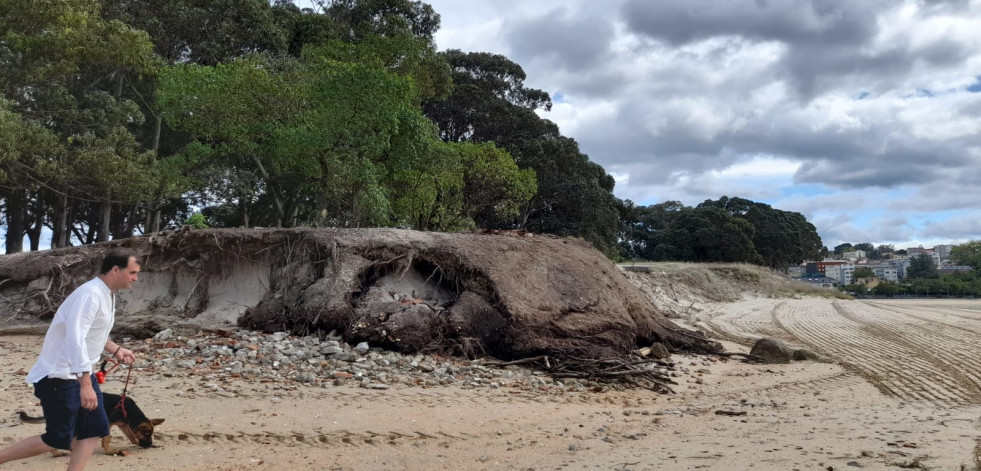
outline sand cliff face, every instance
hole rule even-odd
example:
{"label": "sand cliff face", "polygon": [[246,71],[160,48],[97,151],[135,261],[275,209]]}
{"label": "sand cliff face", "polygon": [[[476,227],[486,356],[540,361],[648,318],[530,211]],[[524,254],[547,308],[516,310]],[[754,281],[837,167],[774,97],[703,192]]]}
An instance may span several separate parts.
{"label": "sand cliff face", "polygon": [[698,333],[675,326],[611,261],[582,241],[520,233],[479,233],[449,234],[387,229],[337,230],[246,230],[232,229],[161,233],[103,244],[0,257],[0,309],[9,314],[5,325],[27,322],[42,323],[73,288],[91,276],[104,250],[115,245],[133,248],[141,255],[143,281],[132,290],[120,293],[117,331],[143,338],[165,328],[191,331],[239,326],[251,329],[321,335],[336,329],[350,342],[365,341],[402,351],[437,349],[466,354],[485,353],[508,359],[546,354],[617,355],[660,341],[676,351],[712,352],[721,348]]}

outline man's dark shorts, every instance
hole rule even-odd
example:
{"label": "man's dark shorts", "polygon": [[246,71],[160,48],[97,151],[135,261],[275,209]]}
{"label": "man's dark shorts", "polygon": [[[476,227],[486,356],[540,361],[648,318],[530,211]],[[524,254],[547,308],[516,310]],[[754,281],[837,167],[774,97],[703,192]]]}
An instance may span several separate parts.
{"label": "man's dark shorts", "polygon": [[109,423],[103,404],[103,396],[94,376],[90,376],[98,399],[97,409],[90,411],[82,408],[80,402],[80,385],[78,381],[49,378],[43,379],[34,384],[36,397],[40,399],[46,423],[46,432],[40,436],[43,442],[55,449],[70,450],[73,439],[81,440],[96,437],[103,437],[109,435]]}

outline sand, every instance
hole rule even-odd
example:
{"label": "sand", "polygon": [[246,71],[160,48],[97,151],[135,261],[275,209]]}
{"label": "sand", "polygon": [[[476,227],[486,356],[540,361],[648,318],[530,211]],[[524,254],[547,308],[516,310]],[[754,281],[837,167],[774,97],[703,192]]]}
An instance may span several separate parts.
{"label": "sand", "polygon": [[[378,391],[346,386],[324,388],[255,382],[241,385],[242,394],[226,398],[202,390],[194,377],[141,376],[130,391],[148,416],[167,419],[157,430],[155,448],[143,449],[128,444],[120,432],[113,430],[115,444],[126,447],[129,456],[107,456],[98,451],[87,469],[220,470],[678,470],[688,469],[755,470],[929,469],[942,470],[974,469],[974,448],[981,435],[981,343],[981,301],[943,300],[915,301],[835,301],[819,298],[787,299],[748,298],[734,303],[701,305],[687,322],[722,339],[728,351],[748,352],[747,343],[764,334],[825,354],[832,362],[803,362],[786,365],[750,365],[734,359],[673,355],[679,366],[706,372],[683,377],[673,396],[643,390],[549,394],[503,388],[401,387]],[[31,368],[42,338],[35,336],[0,336],[4,380],[0,389],[0,446],[42,432],[43,425],[21,423],[16,411],[41,412],[20,371]],[[4,469],[41,471],[65,469],[67,458],[46,455],[0,466]],[[122,386],[114,380],[104,390],[117,393]],[[746,415],[718,415],[718,411]]]}

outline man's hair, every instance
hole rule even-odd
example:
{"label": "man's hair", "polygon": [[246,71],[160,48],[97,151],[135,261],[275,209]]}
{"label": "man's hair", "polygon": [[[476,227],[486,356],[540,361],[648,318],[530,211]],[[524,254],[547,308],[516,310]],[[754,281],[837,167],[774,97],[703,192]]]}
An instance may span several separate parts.
{"label": "man's hair", "polygon": [[[136,253],[133,249],[118,247],[109,251],[104,258],[101,265],[100,274],[106,274],[115,266],[125,269],[128,266],[130,257],[136,257]],[[139,260],[135,261],[139,264]]]}

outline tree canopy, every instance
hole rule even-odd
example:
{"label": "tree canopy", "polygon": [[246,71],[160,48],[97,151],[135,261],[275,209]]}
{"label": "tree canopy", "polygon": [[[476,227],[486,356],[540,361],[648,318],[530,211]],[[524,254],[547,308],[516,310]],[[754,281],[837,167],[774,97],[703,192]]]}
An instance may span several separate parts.
{"label": "tree canopy", "polygon": [[620,248],[626,257],[635,259],[701,261],[727,261],[752,263],[782,268],[819,257],[823,246],[815,228],[801,214],[774,209],[768,205],[736,197],[731,198],[724,196],[717,200],[708,200],[693,208],[671,201],[645,207],[638,207],[628,200],[621,209]]}
{"label": "tree canopy", "polygon": [[527,86],[522,65],[503,55],[483,52],[437,51],[434,39],[440,25],[440,15],[427,3],[410,0],[316,0],[306,9],[288,0],[199,0],[193,1],[39,0],[28,2],[0,2],[0,207],[3,211],[7,252],[22,251],[25,235],[33,251],[40,247],[42,233],[51,233],[51,247],[90,243],[177,227],[189,221],[215,228],[265,226],[406,227],[424,230],[519,229],[585,239],[611,257],[741,261],[781,267],[811,257],[822,248],[814,228],[802,216],[743,199],[725,197],[690,208],[671,201],[642,208],[614,197],[614,179],[554,123],[539,115],[553,106],[548,92]]}

